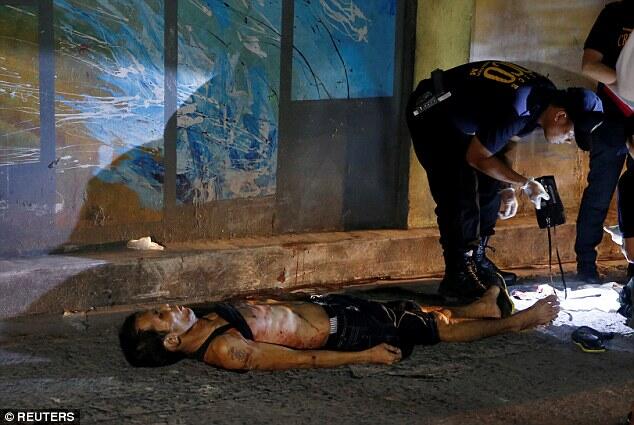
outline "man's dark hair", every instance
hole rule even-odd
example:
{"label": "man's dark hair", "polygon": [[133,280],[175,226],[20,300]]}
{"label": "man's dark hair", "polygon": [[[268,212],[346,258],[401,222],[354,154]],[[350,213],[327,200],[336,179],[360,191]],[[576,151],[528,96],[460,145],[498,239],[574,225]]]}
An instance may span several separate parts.
{"label": "man's dark hair", "polygon": [[138,331],[136,327],[136,321],[139,314],[138,312],[128,316],[121,327],[119,333],[119,339],[121,348],[128,363],[136,367],[159,367],[173,364],[185,358],[185,354],[168,351],[164,346],[163,341],[167,334],[166,332],[146,331]]}
{"label": "man's dark hair", "polygon": [[549,103],[554,106],[563,108],[565,109],[568,105],[567,93],[565,89],[557,89],[555,90],[549,90],[550,97],[549,99]]}
{"label": "man's dark hair", "polygon": [[596,94],[590,90],[578,87],[573,87],[563,90],[557,90],[553,91],[550,101],[551,105],[564,108],[567,113],[569,119],[573,122],[575,137],[575,141],[579,148],[585,151],[591,150],[592,144],[592,134],[602,123],[604,119],[602,102]]}

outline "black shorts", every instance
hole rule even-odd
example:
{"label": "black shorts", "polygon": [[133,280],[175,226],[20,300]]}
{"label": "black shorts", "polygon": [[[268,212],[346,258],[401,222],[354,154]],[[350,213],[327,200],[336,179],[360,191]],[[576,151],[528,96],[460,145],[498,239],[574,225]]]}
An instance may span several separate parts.
{"label": "black shorts", "polygon": [[344,351],[358,351],[367,349],[382,343],[386,343],[401,348],[404,357],[409,356],[414,345],[432,345],[440,342],[435,316],[430,313],[424,313],[416,302],[408,301],[375,302],[347,295],[334,294],[323,296],[313,297],[312,302],[321,306],[326,310],[331,322],[331,333],[324,348],[329,350]]}

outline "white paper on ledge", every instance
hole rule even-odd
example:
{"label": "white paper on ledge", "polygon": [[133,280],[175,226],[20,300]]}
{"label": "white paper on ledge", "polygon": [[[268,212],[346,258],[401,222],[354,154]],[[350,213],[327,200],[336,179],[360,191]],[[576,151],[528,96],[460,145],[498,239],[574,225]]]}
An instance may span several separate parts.
{"label": "white paper on ledge", "polygon": [[152,241],[150,236],[146,236],[148,237],[143,237],[139,239],[134,240],[130,240],[127,244],[127,248],[131,249],[140,250],[164,250],[164,247],[157,243]]}

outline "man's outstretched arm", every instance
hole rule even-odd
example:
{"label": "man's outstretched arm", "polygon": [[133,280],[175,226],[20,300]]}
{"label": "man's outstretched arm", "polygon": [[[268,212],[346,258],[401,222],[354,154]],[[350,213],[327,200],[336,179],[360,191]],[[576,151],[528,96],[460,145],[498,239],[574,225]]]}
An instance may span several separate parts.
{"label": "man's outstretched arm", "polygon": [[401,351],[397,348],[384,343],[367,350],[356,352],[343,352],[323,350],[296,350],[274,344],[263,343],[250,341],[236,335],[224,335],[213,342],[204,360],[208,363],[227,370],[277,370],[301,368],[323,368],[334,367],[349,364],[361,364],[365,363],[384,364],[391,364],[397,362],[401,359]]}

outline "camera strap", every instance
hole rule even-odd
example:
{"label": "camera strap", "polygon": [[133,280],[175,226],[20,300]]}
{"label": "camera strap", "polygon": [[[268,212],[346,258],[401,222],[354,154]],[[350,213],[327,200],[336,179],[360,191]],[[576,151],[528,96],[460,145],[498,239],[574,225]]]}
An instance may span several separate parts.
{"label": "camera strap", "polygon": [[[551,286],[554,286],[553,282],[552,271],[552,239],[550,230],[552,226],[555,239],[555,247],[559,268],[564,290],[565,299],[567,299],[567,287],[566,283],[562,264],[557,244],[556,243],[556,226],[547,225],[548,241],[549,263],[549,274]],[[550,221],[548,218],[547,220],[549,223]]]}

